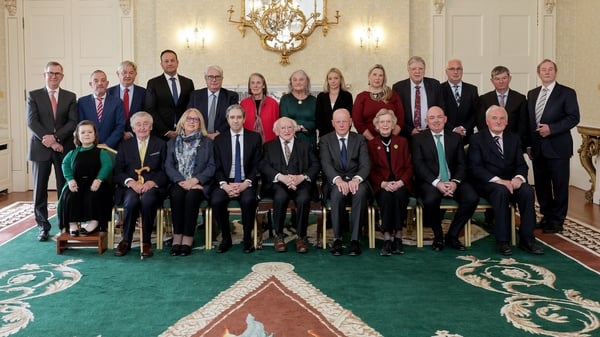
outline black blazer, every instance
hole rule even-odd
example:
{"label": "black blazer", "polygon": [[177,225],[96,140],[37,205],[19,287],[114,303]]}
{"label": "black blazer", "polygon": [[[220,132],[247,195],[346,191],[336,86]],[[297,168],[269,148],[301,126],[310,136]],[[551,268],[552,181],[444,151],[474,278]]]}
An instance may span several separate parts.
{"label": "black blazer", "polygon": [[[133,93],[132,97],[130,94],[130,110],[129,117],[139,111],[145,111],[146,89],[138,85],[134,85]],[[108,95],[117,97],[121,99],[121,94],[120,85],[116,85],[109,88],[107,90]],[[130,121],[126,119],[125,124],[125,132],[132,132]]]}
{"label": "black blazer", "polygon": [[173,98],[170,87],[170,85],[164,73],[154,78],[148,80],[146,88],[146,96],[145,107],[149,113],[153,116],[153,128],[152,133],[166,141],[168,138],[164,136],[168,131],[175,130],[175,125],[186,109],[189,101],[190,94],[194,89],[194,85],[192,80],[178,74],[177,76],[179,80],[180,90],[177,104],[173,103]]}
{"label": "black blazer", "polygon": [[518,135],[507,131],[503,132],[502,141],[504,157],[500,153],[490,132],[487,129],[472,136],[468,152],[468,158],[470,178],[476,187],[479,184],[487,183],[495,176],[504,179],[510,180],[517,175],[521,175],[527,180],[528,168],[523,156],[522,147]]}
{"label": "black blazer", "polygon": [[[511,89],[509,89],[507,97],[505,97],[505,107],[504,107],[508,114],[508,124],[505,130],[519,135],[523,147],[529,143],[529,118],[527,110],[527,101],[525,95]],[[500,105],[498,99],[496,89],[479,96],[479,108],[477,120],[477,127],[480,132],[487,129],[485,117],[485,113],[488,108],[493,105]],[[524,147],[522,151],[526,151]]]}
{"label": "black blazer", "polygon": [[[260,160],[262,159],[262,139],[259,133],[244,129],[243,137],[243,163],[245,179],[252,181],[252,185],[256,186],[259,169]],[[214,152],[216,169],[215,170],[215,183],[219,183],[222,181],[228,181],[233,163],[232,152],[232,137],[231,130],[228,129],[218,135],[214,140]]]}
{"label": "black blazer", "polygon": [[580,120],[580,113],[575,90],[557,83],[547,100],[540,123],[549,125],[552,134],[547,137],[543,138],[535,131],[537,127],[535,117],[535,106],[541,87],[530,90],[527,95],[531,152],[533,157],[543,156],[545,158],[556,159],[560,158],[563,159],[570,158],[573,153],[573,141],[570,130],[578,124]]}
{"label": "black blazer", "polygon": [[[427,130],[428,131],[419,133],[413,136],[411,144],[413,165],[415,176],[417,182],[430,184],[439,177],[439,163],[437,153],[437,149],[434,138],[431,131]],[[465,180],[467,176],[467,166],[466,157],[462,141],[461,136],[455,133],[444,131],[444,147],[446,160],[450,173],[451,180],[458,180],[459,183]]]}
{"label": "black blazer", "polygon": [[[404,128],[401,130],[401,134],[406,137],[410,137],[413,130],[415,128],[413,119],[413,108],[411,105],[411,81],[409,77],[407,79],[397,82],[393,86],[393,90],[397,93],[401,100],[404,108],[405,124]],[[444,105],[440,87],[440,82],[437,80],[432,78],[424,77],[422,82],[424,86],[427,97],[428,109],[433,106],[438,106],[444,109]]]}
{"label": "black blazer", "polygon": [[467,131],[466,137],[463,141],[467,144],[469,138],[473,133],[476,122],[479,96],[477,87],[468,83],[462,82],[460,105],[457,105],[454,93],[454,89],[450,83],[448,81],[441,83],[441,89],[445,113],[447,117],[447,121],[445,126],[446,130],[451,131],[458,126],[463,126]]}
{"label": "black blazer", "polygon": [[331,132],[334,131],[332,120],[333,112],[338,109],[342,108],[347,109],[352,116],[353,99],[352,95],[349,91],[340,90],[339,94],[332,109],[329,93],[322,92],[317,95],[315,115],[316,115],[316,126],[319,131],[319,137]]}
{"label": "black blazer", "polygon": [[[221,133],[226,132],[229,128],[226,118],[226,109],[231,105],[239,103],[239,96],[236,92],[221,88],[218,95],[214,128]],[[208,117],[209,97],[207,88],[192,91],[187,108],[196,108],[202,113],[205,123],[208,129]]]}

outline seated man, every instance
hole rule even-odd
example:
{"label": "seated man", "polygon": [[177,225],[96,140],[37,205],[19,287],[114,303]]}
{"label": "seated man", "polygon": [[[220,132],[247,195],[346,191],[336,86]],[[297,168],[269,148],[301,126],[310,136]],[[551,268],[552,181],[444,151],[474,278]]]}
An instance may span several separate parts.
{"label": "seated man", "polygon": [[315,189],[315,182],[320,169],[320,163],[310,144],[294,137],[297,123],[288,117],[283,117],[275,121],[273,131],[278,137],[264,145],[264,156],[260,166],[260,171],[263,176],[263,191],[273,196],[273,216],[277,234],[274,244],[276,252],[283,252],[287,251],[283,230],[284,222],[289,201],[293,199],[296,206],[296,225],[297,229],[296,248],[297,253],[306,253],[308,249],[306,236],[310,209],[311,194]]}
{"label": "seated man", "polygon": [[461,136],[453,132],[444,132],[445,125],[447,120],[443,110],[439,107],[435,106],[429,109],[426,116],[427,129],[413,136],[412,141],[413,168],[415,173],[417,192],[422,200],[423,206],[423,226],[432,228],[434,235],[434,239],[432,247],[434,251],[440,251],[444,249],[443,232],[441,224],[445,212],[440,207],[442,198],[453,198],[459,205],[445,238],[446,245],[461,251],[465,250],[464,246],[458,239],[458,235],[475,211],[479,199],[477,193],[465,180],[467,176],[467,168],[466,157]]}
{"label": "seated man", "polygon": [[258,169],[262,154],[262,140],[260,134],[243,128],[246,112],[240,105],[235,104],[228,107],[226,111],[226,117],[229,128],[214,139],[215,168],[215,179],[219,184],[219,188],[215,188],[212,194],[211,201],[214,217],[221,231],[222,240],[217,248],[216,253],[224,253],[232,247],[232,241],[230,229],[229,216],[227,208],[230,199],[237,199],[241,205],[242,216],[244,252],[251,253],[255,250],[251,237],[257,207],[258,203],[256,189]]}
{"label": "seated man", "polygon": [[115,256],[125,256],[130,249],[138,217],[141,211],[142,229],[142,257],[153,257],[151,241],[151,236],[158,208],[162,203],[165,197],[168,180],[163,167],[166,157],[166,143],[158,137],[150,135],[153,125],[153,118],[149,113],[141,111],[134,114],[131,118],[131,124],[135,137],[122,142],[119,147],[114,166],[114,180],[119,186],[115,194],[115,203],[124,205],[124,217],[123,221],[124,229],[123,238],[114,252]]}
{"label": "seated man", "polygon": [[510,233],[510,224],[508,206],[510,201],[514,201],[518,206],[521,222],[519,232],[520,238],[519,247],[527,252],[540,255],[545,253],[543,248],[537,245],[533,231],[535,227],[534,192],[531,186],[527,182],[528,167],[523,157],[522,146],[519,136],[505,130],[508,124],[508,114],[504,108],[493,104],[486,112],[486,122],[488,129],[475,134],[472,139],[469,151],[469,166],[477,191],[490,202],[494,210],[495,233],[498,251],[505,256],[513,255],[509,245]]}
{"label": "seated man", "polygon": [[334,232],[334,243],[331,251],[333,255],[338,256],[343,254],[342,239],[342,228],[341,223],[347,200],[351,198],[352,208],[351,226],[352,230],[349,254],[353,256],[360,255],[361,251],[359,240],[360,226],[366,216],[369,188],[365,180],[368,176],[370,171],[370,163],[366,141],[363,136],[351,131],[352,122],[349,111],[345,109],[339,109],[333,112],[332,124],[335,130],[321,137],[320,142],[320,157],[324,175],[324,188],[326,195],[331,201],[332,224]]}

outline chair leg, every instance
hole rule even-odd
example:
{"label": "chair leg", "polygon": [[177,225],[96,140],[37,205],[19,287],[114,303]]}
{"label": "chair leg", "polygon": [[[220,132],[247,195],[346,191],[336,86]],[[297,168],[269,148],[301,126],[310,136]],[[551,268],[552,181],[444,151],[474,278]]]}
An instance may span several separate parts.
{"label": "chair leg", "polygon": [[212,210],[209,206],[208,208],[206,208],[205,230],[205,250],[211,250],[212,248],[212,237],[213,217]]}
{"label": "chair leg", "polygon": [[511,244],[514,246],[516,246],[516,221],[515,208],[512,204],[510,207],[511,228]]}
{"label": "chair leg", "polygon": [[423,245],[423,225],[422,212],[422,208],[418,206],[414,209],[416,209],[416,218],[417,238],[417,247],[422,249]]}
{"label": "chair leg", "polygon": [[116,209],[117,208],[113,207],[111,215],[111,221],[108,222],[108,232],[107,230],[108,238],[108,246],[110,249],[114,249],[114,243],[115,225],[115,221]]}
{"label": "chair leg", "polygon": [[464,244],[466,247],[470,247],[471,245],[471,228],[472,230],[471,224],[471,220],[469,219],[466,224],[465,226],[464,233]]}
{"label": "chair leg", "polygon": [[326,226],[327,212],[327,207],[323,206],[322,209],[322,248],[325,249],[327,248],[327,241],[326,236],[327,230]]}
{"label": "chair leg", "polygon": [[369,248],[374,250],[375,246],[375,212],[376,212],[374,207],[368,207],[368,214],[369,220],[368,218],[368,223],[369,231],[368,229],[369,243]]}

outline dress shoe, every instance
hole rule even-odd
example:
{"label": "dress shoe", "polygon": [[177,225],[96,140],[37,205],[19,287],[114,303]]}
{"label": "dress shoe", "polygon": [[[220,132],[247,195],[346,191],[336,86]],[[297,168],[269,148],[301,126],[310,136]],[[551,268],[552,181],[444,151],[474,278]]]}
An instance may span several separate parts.
{"label": "dress shoe", "polygon": [[499,253],[505,256],[510,256],[512,255],[512,251],[510,247],[508,242],[502,241],[500,241],[496,243],[497,249]]}
{"label": "dress shoe", "polygon": [[543,227],[542,232],[548,234],[562,233],[563,229],[563,226],[561,225],[553,225],[551,226]]}
{"label": "dress shoe", "polygon": [[218,246],[216,250],[216,253],[223,253],[228,251],[232,246],[232,242],[228,240],[222,240],[220,244]]}
{"label": "dress shoe", "polygon": [[297,237],[295,241],[296,251],[303,254],[308,252],[308,247],[306,238]]}
{"label": "dress shoe", "polygon": [[405,253],[403,247],[403,245],[402,238],[397,238],[397,237],[393,239],[392,246],[392,254],[394,254],[401,255]]}
{"label": "dress shoe", "polygon": [[523,241],[519,243],[519,248],[522,250],[535,255],[543,255],[544,253],[544,249],[535,242],[536,241],[532,242],[529,243]]}
{"label": "dress shoe", "polygon": [[452,248],[460,251],[464,251],[465,250],[465,246],[455,237],[453,236],[447,235],[445,239],[445,243],[447,247],[448,246]]}
{"label": "dress shoe", "polygon": [[444,248],[444,244],[442,240],[434,240],[432,244],[432,249],[437,252],[442,251]]}
{"label": "dress shoe", "polygon": [[69,234],[72,237],[76,237],[80,235],[80,232],[77,230],[71,230],[70,229]]}
{"label": "dress shoe", "polygon": [[352,256],[356,256],[361,255],[362,251],[361,250],[359,241],[355,240],[352,240],[350,243],[349,255]]}
{"label": "dress shoe", "polygon": [[285,252],[287,251],[287,247],[284,239],[283,236],[277,236],[274,241],[274,248],[276,252]]}
{"label": "dress shoe", "polygon": [[343,253],[343,248],[342,241],[338,239],[334,241],[332,249],[331,248],[331,253],[335,256],[341,256]]}
{"label": "dress shoe", "polygon": [[178,256],[180,254],[181,250],[181,245],[177,244],[173,244],[171,248],[170,253],[171,256]]}
{"label": "dress shoe", "polygon": [[[152,257],[153,255],[152,243],[143,243],[142,247],[142,251],[141,256],[144,257]],[[183,252],[183,247],[182,250]]]}
{"label": "dress shoe", "polygon": [[254,252],[255,250],[255,248],[252,243],[247,243],[249,244],[244,243],[244,249],[243,251],[245,254],[249,254]]}
{"label": "dress shoe", "polygon": [[126,255],[129,251],[130,249],[130,245],[128,242],[122,241],[118,244],[118,245],[114,252],[114,255],[117,256],[122,256]]}
{"label": "dress shoe", "polygon": [[47,241],[49,237],[49,232],[48,230],[40,229],[39,232],[38,237],[37,235],[37,240],[41,242]]}
{"label": "dress shoe", "polygon": [[[181,244],[180,252],[179,256],[186,256],[190,255],[192,251],[192,247],[189,245],[184,245],[186,244],[182,245]],[[151,248],[151,245],[150,246]]]}
{"label": "dress shoe", "polygon": [[99,231],[101,227],[97,226],[95,228],[90,231],[83,227],[80,228],[79,233],[80,235],[85,236],[91,235]]}
{"label": "dress shoe", "polygon": [[535,228],[542,228],[542,229],[548,226],[548,224],[545,218],[543,218],[539,221],[541,222],[536,223]]}
{"label": "dress shoe", "polygon": [[391,256],[392,254],[392,241],[390,240],[385,240],[383,244],[382,248],[380,252],[380,256]]}

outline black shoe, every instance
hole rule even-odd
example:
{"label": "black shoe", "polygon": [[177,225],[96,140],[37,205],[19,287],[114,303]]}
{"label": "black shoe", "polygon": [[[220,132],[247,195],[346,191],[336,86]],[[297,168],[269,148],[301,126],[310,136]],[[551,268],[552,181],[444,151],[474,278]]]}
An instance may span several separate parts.
{"label": "black shoe", "polygon": [[361,254],[362,252],[360,246],[360,244],[358,240],[352,240],[350,243],[349,255],[352,256],[357,256]]}
{"label": "black shoe", "polygon": [[444,248],[444,244],[442,240],[434,240],[432,245],[432,249],[437,252],[439,252],[443,250]]}
{"label": "black shoe", "polygon": [[548,225],[548,224],[545,218],[543,218],[539,221],[541,222],[536,223],[535,228],[540,228],[542,229],[547,227]]}
{"label": "black shoe", "polygon": [[380,256],[391,256],[392,254],[392,241],[390,240],[385,240],[383,244],[383,246],[380,252]]}
{"label": "black shoe", "polygon": [[38,241],[43,242],[47,241],[49,237],[49,232],[48,230],[40,229],[37,238]]}
{"label": "black shoe", "polygon": [[78,237],[80,234],[81,233],[77,230],[70,230],[69,233],[70,236],[73,237]]}
{"label": "black shoe", "polygon": [[99,231],[100,229],[100,227],[98,225],[97,227],[90,231],[86,230],[85,228],[81,227],[79,231],[79,234],[83,236],[87,236],[95,233]]}
{"label": "black shoe", "polygon": [[180,256],[186,256],[190,255],[192,251],[192,247],[188,245],[181,245]]}
{"label": "black shoe", "polygon": [[181,245],[177,244],[173,244],[171,248],[170,253],[171,256],[176,256],[180,255],[181,251]]}
{"label": "black shoe", "polygon": [[519,248],[531,254],[538,255],[543,255],[545,250],[534,241],[530,243],[524,242],[526,241],[521,241],[519,244]]}
{"label": "black shoe", "polygon": [[542,230],[543,233],[549,234],[562,233],[563,229],[563,226],[561,225],[554,225],[552,226],[544,227]]}
{"label": "black shoe", "polygon": [[510,256],[512,255],[512,251],[510,247],[508,242],[500,241],[496,243],[497,249],[499,253],[505,256]]}
{"label": "black shoe", "polygon": [[405,253],[403,247],[403,245],[402,238],[394,238],[392,244],[392,254],[394,254],[401,255]]}
{"label": "black shoe", "polygon": [[232,242],[228,240],[223,240],[218,246],[216,250],[217,253],[223,253],[228,251],[232,246]]}
{"label": "black shoe", "polygon": [[253,253],[255,250],[255,246],[254,248],[253,244],[249,243],[248,244],[244,243],[244,248],[243,252],[247,254]]}
{"label": "black shoe", "polygon": [[334,241],[333,246],[331,250],[331,253],[335,256],[341,256],[343,253],[343,248],[342,241],[338,239]]}
{"label": "black shoe", "polygon": [[459,238],[450,235],[446,235],[445,242],[446,246],[448,246],[452,248],[460,251],[464,251],[465,250],[465,246],[457,239]]}

